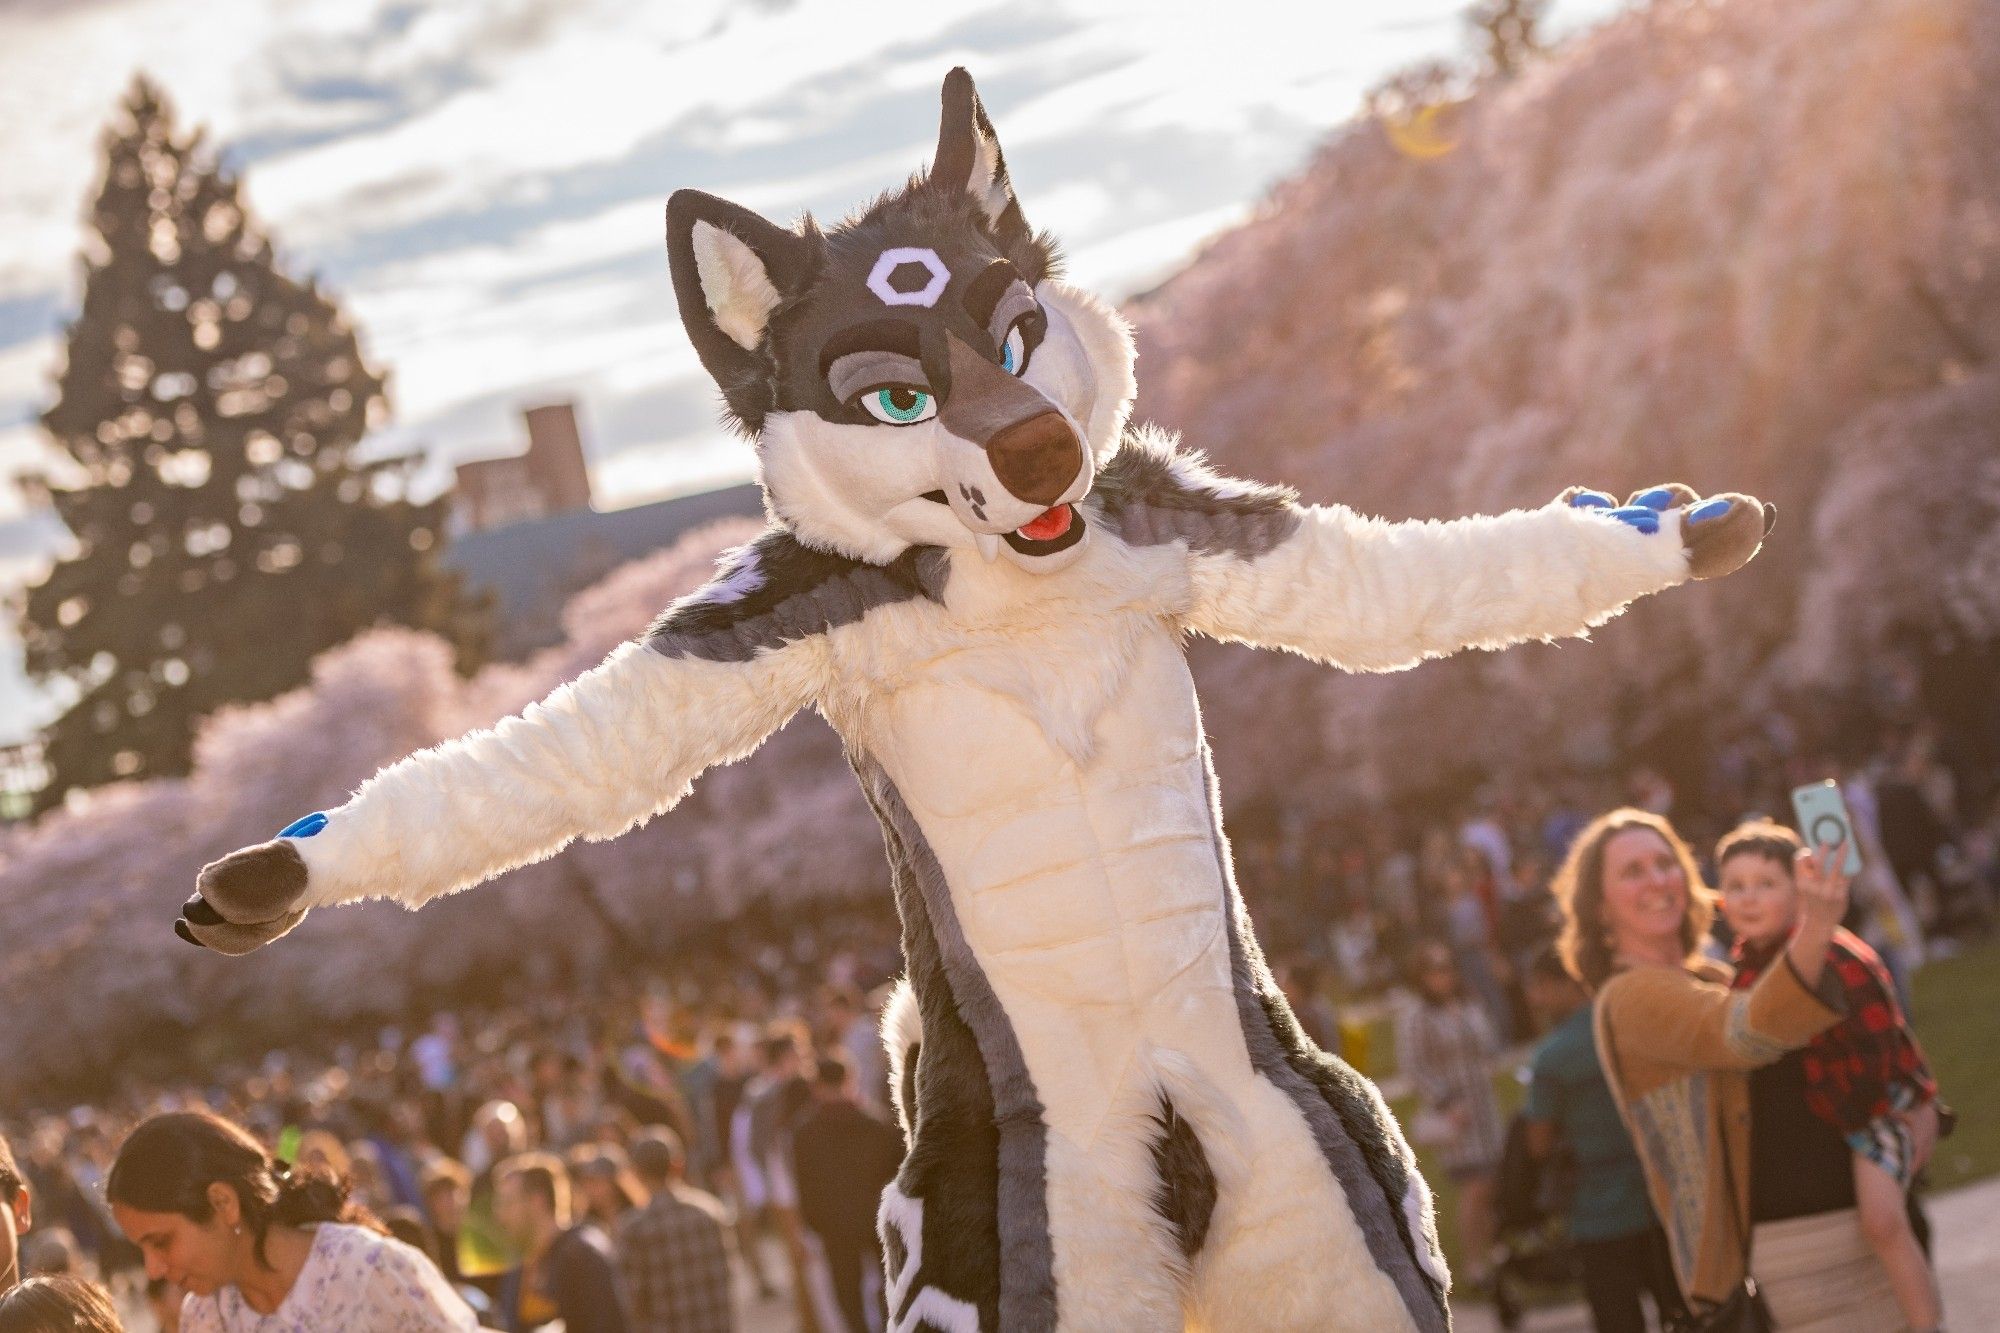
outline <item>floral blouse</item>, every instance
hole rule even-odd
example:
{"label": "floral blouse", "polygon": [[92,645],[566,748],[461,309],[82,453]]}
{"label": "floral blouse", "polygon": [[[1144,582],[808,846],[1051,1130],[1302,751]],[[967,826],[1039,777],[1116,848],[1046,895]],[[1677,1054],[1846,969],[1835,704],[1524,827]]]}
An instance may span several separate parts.
{"label": "floral blouse", "polygon": [[479,1327],[473,1314],[432,1261],[408,1244],[350,1224],[322,1223],[314,1229],[313,1247],[294,1285],[276,1310],[264,1316],[251,1309],[236,1286],[228,1286],[209,1296],[188,1295],[184,1301],[180,1327],[183,1333],[386,1333],[471,1333]]}

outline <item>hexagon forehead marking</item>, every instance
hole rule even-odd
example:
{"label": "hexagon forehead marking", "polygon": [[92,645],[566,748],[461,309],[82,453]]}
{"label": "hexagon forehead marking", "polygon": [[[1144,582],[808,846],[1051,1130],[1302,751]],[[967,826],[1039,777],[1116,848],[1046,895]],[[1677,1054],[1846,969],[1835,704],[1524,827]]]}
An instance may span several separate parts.
{"label": "hexagon forehead marking", "polygon": [[[881,253],[867,280],[868,289],[887,305],[933,307],[951,279],[951,273],[933,249],[925,247],[895,247]],[[899,267],[907,263],[921,264],[930,273],[930,280],[922,289],[909,292],[899,291],[889,284],[890,275]]]}

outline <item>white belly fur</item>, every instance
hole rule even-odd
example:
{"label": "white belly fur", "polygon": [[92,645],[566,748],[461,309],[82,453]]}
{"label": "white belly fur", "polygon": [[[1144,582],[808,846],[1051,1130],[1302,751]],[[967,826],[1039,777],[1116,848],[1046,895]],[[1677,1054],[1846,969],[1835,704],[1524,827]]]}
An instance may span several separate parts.
{"label": "white belly fur", "polygon": [[1162,628],[1141,637],[1124,682],[1098,719],[1091,762],[1082,764],[1048,738],[1025,702],[961,679],[917,682],[885,702],[885,732],[898,738],[895,754],[876,754],[901,791],[946,876],[964,936],[1013,1022],[1050,1125],[1087,1146],[1147,1042],[1182,1050],[1202,1065],[1226,1054],[1233,1074],[1249,1070],[1234,1006],[1220,876],[1198,745],[1199,717],[1179,644]]}

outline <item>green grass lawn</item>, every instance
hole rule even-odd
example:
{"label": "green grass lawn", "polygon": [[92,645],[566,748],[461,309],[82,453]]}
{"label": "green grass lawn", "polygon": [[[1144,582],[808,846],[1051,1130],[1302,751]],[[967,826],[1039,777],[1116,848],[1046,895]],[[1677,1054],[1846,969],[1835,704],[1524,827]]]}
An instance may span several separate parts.
{"label": "green grass lawn", "polygon": [[[1946,1190],[2000,1173],[2000,942],[1989,942],[1955,957],[1928,964],[1917,977],[1912,1019],[1946,1101],[1961,1114],[1958,1130],[1941,1144],[1928,1171],[1931,1190]],[[1419,1147],[1419,1164],[1435,1195],[1441,1242],[1455,1270],[1460,1266],[1455,1186],[1431,1153]],[[1381,1080],[1394,1072],[1393,1038],[1387,1020],[1371,1026],[1368,1073]],[[1523,1103],[1524,1090],[1513,1069],[1496,1073],[1495,1084],[1503,1115],[1510,1115]],[[1406,1128],[1416,1117],[1414,1097],[1394,1098],[1391,1107]]]}
{"label": "green grass lawn", "polygon": [[1990,942],[1957,956],[1927,965],[1916,978],[1912,1021],[1938,1080],[1943,1099],[1961,1114],[1957,1132],[1940,1144],[1928,1172],[1933,1189],[1946,1189],[2000,1173],[2000,942]]}

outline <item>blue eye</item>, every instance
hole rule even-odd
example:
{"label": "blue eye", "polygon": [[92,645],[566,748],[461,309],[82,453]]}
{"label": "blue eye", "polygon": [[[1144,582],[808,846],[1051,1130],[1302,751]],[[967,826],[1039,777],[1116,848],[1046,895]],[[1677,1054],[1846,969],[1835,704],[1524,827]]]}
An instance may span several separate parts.
{"label": "blue eye", "polygon": [[1025,368],[1026,354],[1024,335],[1018,323],[1010,331],[1002,346],[1001,353],[1001,367],[1011,374],[1020,375]]}
{"label": "blue eye", "polygon": [[894,385],[870,390],[862,395],[860,401],[865,411],[878,420],[893,425],[909,425],[935,416],[937,408],[935,397],[926,390],[906,385]]}

